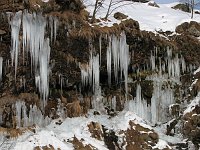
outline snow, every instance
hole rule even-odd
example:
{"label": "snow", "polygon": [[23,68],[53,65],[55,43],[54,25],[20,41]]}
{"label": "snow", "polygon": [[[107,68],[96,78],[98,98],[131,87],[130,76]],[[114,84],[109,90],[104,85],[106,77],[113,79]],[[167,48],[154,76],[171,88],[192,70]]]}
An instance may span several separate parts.
{"label": "snow", "polygon": [[159,149],[170,148],[172,148],[168,146],[167,142],[159,139],[158,143],[153,147],[154,149],[158,148]]}
{"label": "snow", "polygon": [[48,0],[41,0],[46,3],[50,1]]}
{"label": "snow", "polygon": [[[120,112],[116,117],[110,118],[106,115],[99,115],[95,116],[93,115],[93,111],[91,110],[87,117],[67,118],[65,120],[59,119],[52,121],[52,123],[46,127],[37,129],[35,134],[29,134],[28,137],[24,138],[22,137],[18,138],[17,142],[14,148],[14,150],[23,150],[32,149],[37,146],[43,146],[51,144],[55,149],[59,148],[62,150],[69,150],[74,149],[72,144],[68,141],[73,140],[74,136],[79,139],[79,140],[84,139],[83,144],[90,144],[98,149],[104,150],[108,150],[106,147],[104,142],[91,137],[91,133],[88,130],[88,124],[92,122],[97,122],[105,126],[108,130],[113,130],[117,133],[119,133],[119,131],[126,130],[129,128],[129,121],[131,120],[136,124],[138,124],[145,128],[149,128],[151,130],[152,128],[148,125],[146,123],[143,119],[139,117],[132,112],[128,111],[124,111]],[[61,120],[64,122],[60,125],[55,123],[59,121],[57,120]]]}
{"label": "snow", "polygon": [[195,70],[193,74],[196,75],[199,71],[200,73],[200,67],[196,70]]}
{"label": "snow", "polygon": [[[115,12],[119,12],[123,13],[128,16],[134,20],[138,21],[140,25],[140,29],[142,30],[151,31],[160,31],[158,30],[166,31],[170,31],[174,32],[176,27],[177,26],[184,22],[189,22],[193,20],[199,22],[200,22],[200,15],[196,14],[194,14],[194,18],[190,20],[191,14],[189,13],[178,10],[175,10],[170,7],[177,5],[178,3],[163,4],[159,4],[160,8],[149,6],[145,3],[129,2],[131,1],[127,2],[123,2],[117,5],[115,5],[115,9],[116,8],[108,18],[110,21],[105,22],[101,22],[106,26],[112,26],[113,23],[118,23],[120,22],[113,17],[113,16]],[[105,4],[103,4],[103,8],[102,6],[97,13],[96,18],[100,18],[105,17],[105,16],[108,6],[109,1],[105,1]],[[94,4],[95,0],[85,0],[85,4],[87,8],[86,9],[92,14],[94,8]]]}
{"label": "snow", "polygon": [[200,106],[200,93],[198,93],[198,94],[191,102],[187,107],[185,111],[183,112],[183,116],[184,115],[191,112],[195,109],[195,106]]}

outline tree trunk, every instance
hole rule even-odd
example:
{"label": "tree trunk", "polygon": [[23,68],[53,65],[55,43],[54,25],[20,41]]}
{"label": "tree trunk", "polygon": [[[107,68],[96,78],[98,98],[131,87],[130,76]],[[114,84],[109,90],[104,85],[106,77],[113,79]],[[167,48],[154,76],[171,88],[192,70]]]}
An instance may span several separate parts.
{"label": "tree trunk", "polygon": [[191,19],[193,19],[194,15],[194,0],[191,0]]}
{"label": "tree trunk", "polygon": [[112,0],[110,0],[110,3],[106,14],[105,19],[107,19],[109,15],[112,3]]}
{"label": "tree trunk", "polygon": [[98,5],[98,0],[96,0],[95,5],[95,6],[92,17],[91,23],[93,23],[95,19],[96,14]]}

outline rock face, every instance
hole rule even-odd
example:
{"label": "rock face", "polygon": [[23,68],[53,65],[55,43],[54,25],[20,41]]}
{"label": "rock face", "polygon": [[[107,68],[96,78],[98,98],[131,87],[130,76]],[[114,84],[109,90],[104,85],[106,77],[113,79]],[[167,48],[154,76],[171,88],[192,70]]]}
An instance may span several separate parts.
{"label": "rock face", "polygon": [[[200,24],[195,22],[184,23],[176,28],[176,32],[181,35],[173,35],[162,33],[167,37],[162,37],[151,32],[144,31],[140,31],[140,27],[138,22],[132,19],[127,19],[127,16],[119,12],[114,15],[115,18],[121,20],[121,23],[115,24],[111,27],[101,27],[97,25],[91,26],[89,23],[89,17],[80,0],[75,0],[71,1],[67,0],[50,0],[47,4],[39,0],[19,1],[13,2],[6,0],[0,2],[0,11],[2,11],[0,18],[0,55],[3,59],[2,68],[2,80],[0,86],[0,113],[3,117],[0,121],[1,125],[6,128],[17,128],[17,120],[19,125],[25,125],[26,118],[30,118],[31,112],[37,112],[35,116],[41,116],[40,120],[56,119],[60,117],[78,117],[86,114],[90,108],[98,108],[97,114],[106,113],[112,117],[116,115],[117,111],[121,111],[127,109],[135,112],[137,110],[140,115],[156,125],[157,120],[163,122],[175,119],[166,130],[169,135],[176,124],[181,117],[182,110],[182,102],[189,97],[185,95],[197,96],[200,88],[197,84],[190,93],[187,89],[191,84],[192,77],[191,73],[200,62],[199,60],[200,52],[199,53],[200,42],[196,37],[200,37]],[[107,129],[95,121],[87,125],[92,136],[98,140],[104,140],[106,145],[111,149],[117,148],[122,149],[124,145],[129,150],[150,149],[156,146],[159,141],[158,135],[154,130],[148,129],[130,121],[128,131],[121,131],[125,140],[119,145],[118,140],[119,136],[113,131]],[[183,130],[184,135],[192,140],[194,144],[199,145],[199,129],[199,107],[197,106],[194,111],[183,116],[184,121]],[[31,46],[35,42],[27,44],[28,39],[32,38],[28,33],[43,33],[43,37],[36,35],[33,41],[39,39],[44,40],[48,43],[46,47],[51,49],[50,54],[47,56],[45,52],[37,55],[42,63],[36,67],[32,65],[33,61]],[[120,46],[125,46],[129,45],[128,57],[130,61],[112,54],[111,62],[108,62],[108,52],[109,44],[113,48],[115,44],[110,44],[108,39],[119,44],[126,40],[125,44]],[[116,76],[120,78],[117,82],[114,76],[115,70],[111,70],[111,85],[108,84],[108,66],[118,66],[112,61],[116,59],[121,61],[128,62],[128,68],[122,67],[117,71]],[[31,20],[27,24],[35,29],[34,31],[27,30],[26,39],[24,35],[25,33],[24,16],[34,18],[35,22]],[[79,146],[74,149],[93,149],[90,145],[84,145],[82,141],[74,138],[73,142]],[[18,32],[9,19],[17,18],[18,20],[21,12],[22,25],[18,27]],[[44,30],[37,31],[39,26],[34,26],[37,22],[41,25],[45,24]],[[36,149],[53,149],[52,145],[48,145],[43,147],[36,147]],[[125,73],[126,68],[128,88],[124,88]],[[25,9],[35,12],[43,11],[43,15],[26,12]],[[10,54],[10,49],[17,49],[12,57]],[[10,13],[10,18],[4,14],[11,11],[19,13]],[[42,104],[43,97],[47,99],[46,104]],[[94,58],[98,58],[101,63],[97,64]],[[46,86],[41,86],[44,80],[47,81]],[[95,83],[95,86],[91,85],[82,81]],[[159,109],[158,112],[152,115],[152,111]],[[38,46],[39,51],[41,51],[43,44]],[[92,64],[93,73],[91,78],[91,67],[90,64]],[[85,80],[87,74],[91,79]],[[43,91],[48,91],[45,97]],[[32,125],[34,121],[27,121]],[[99,68],[99,74],[95,74],[98,70]],[[42,77],[48,73],[49,76]],[[15,63],[10,62],[16,59]],[[48,61],[47,66],[43,65]],[[17,100],[23,103],[16,103]],[[124,40],[122,35],[126,35]],[[18,51],[20,55],[15,55]],[[98,89],[99,93],[93,89]],[[95,79],[99,77],[99,81]],[[152,116],[158,116],[154,118]]]}
{"label": "rock face", "polygon": [[130,126],[130,127],[126,132],[126,140],[127,144],[126,149],[129,150],[134,150],[139,149],[137,150],[148,149],[152,149],[152,147],[156,145],[153,145],[158,142],[158,136],[155,132],[143,127],[132,122],[129,122]]}
{"label": "rock face", "polygon": [[200,24],[196,22],[192,21],[189,23],[186,22],[178,26],[177,25],[176,32],[179,33],[183,33],[195,36],[195,37],[199,37],[200,35]]}

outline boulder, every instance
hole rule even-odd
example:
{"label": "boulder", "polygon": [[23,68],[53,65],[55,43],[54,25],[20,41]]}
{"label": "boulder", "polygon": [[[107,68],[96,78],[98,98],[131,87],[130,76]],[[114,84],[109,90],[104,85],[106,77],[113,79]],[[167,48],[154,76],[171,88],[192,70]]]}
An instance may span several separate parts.
{"label": "boulder", "polygon": [[200,35],[200,23],[194,22],[196,21],[191,21],[190,23],[186,22],[185,22],[182,24],[178,26],[177,26],[175,31],[180,34],[184,34],[182,33],[190,35],[197,37],[199,37]]}
{"label": "boulder", "polygon": [[174,6],[171,8],[178,10],[176,9],[186,12],[191,12],[191,11],[190,7],[186,4],[178,4]]}
{"label": "boulder", "polygon": [[120,12],[116,12],[114,15],[114,17],[115,19],[120,20],[127,19],[128,16]]}
{"label": "boulder", "polygon": [[151,1],[147,4],[150,6],[159,8],[159,6],[156,2],[152,1]]}

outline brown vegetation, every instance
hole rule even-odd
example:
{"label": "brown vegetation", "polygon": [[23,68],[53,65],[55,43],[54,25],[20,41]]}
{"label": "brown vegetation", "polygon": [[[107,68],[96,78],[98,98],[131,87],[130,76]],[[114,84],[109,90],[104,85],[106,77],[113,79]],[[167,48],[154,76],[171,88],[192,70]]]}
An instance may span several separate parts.
{"label": "brown vegetation", "polygon": [[80,102],[77,98],[75,99],[74,100],[72,103],[68,103],[66,106],[67,110],[67,113],[68,117],[79,117],[82,113],[82,109],[80,105]]}

